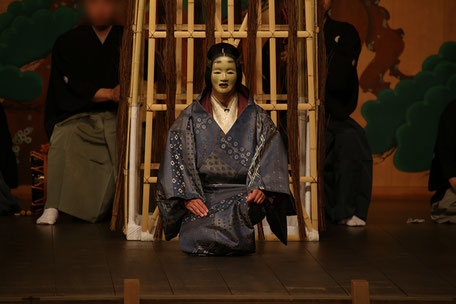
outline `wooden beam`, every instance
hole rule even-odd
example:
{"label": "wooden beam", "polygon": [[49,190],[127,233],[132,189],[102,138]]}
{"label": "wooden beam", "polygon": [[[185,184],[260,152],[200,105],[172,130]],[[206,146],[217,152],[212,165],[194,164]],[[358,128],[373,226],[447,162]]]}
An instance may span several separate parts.
{"label": "wooden beam", "polygon": [[351,281],[351,285],[352,303],[355,304],[370,304],[369,285],[368,281],[364,280],[353,280]]}
{"label": "wooden beam", "polygon": [[140,302],[140,292],[139,294],[140,288],[140,283],[138,279],[125,279],[124,282],[124,304],[139,304]]}

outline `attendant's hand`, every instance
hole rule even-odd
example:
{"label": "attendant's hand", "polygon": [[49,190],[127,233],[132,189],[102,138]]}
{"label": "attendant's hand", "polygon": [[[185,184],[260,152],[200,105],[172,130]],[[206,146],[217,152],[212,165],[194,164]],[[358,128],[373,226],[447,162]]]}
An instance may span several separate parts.
{"label": "attendant's hand", "polygon": [[453,177],[449,179],[449,182],[454,192],[455,191],[456,193],[456,177]]}
{"label": "attendant's hand", "polygon": [[248,194],[247,199],[247,203],[253,202],[257,204],[262,204],[264,201],[266,197],[266,196],[262,191],[258,189],[254,189],[253,191]]}
{"label": "attendant's hand", "polygon": [[112,91],[112,100],[116,102],[119,102],[120,100],[120,85],[117,85]]}
{"label": "attendant's hand", "polygon": [[115,99],[114,98],[114,89],[104,88],[102,88],[98,90],[92,99],[93,102],[104,102]]}
{"label": "attendant's hand", "polygon": [[203,217],[207,215],[208,211],[208,209],[204,203],[201,199],[195,199],[191,200],[185,201],[185,205],[188,210],[194,214]]}

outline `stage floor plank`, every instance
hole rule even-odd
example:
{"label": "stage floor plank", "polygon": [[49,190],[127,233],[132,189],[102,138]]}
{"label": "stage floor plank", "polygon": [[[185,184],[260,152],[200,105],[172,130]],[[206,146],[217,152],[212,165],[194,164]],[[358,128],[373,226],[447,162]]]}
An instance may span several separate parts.
{"label": "stage floor plank", "polygon": [[[0,302],[18,301],[28,297],[27,303],[38,301],[73,301],[86,298],[115,303],[119,302],[123,293],[123,280],[127,278],[139,278],[142,299],[167,301],[189,299],[201,301],[219,299],[226,301],[241,302],[254,299],[258,302],[265,300],[283,302],[325,299],[348,301],[351,293],[350,285],[351,279],[365,279],[369,281],[371,296],[377,301],[421,300],[450,302],[456,299],[456,225],[436,225],[431,222],[428,214],[429,206],[427,201],[385,200],[374,202],[370,211],[369,222],[367,228],[352,228],[330,225],[326,233],[322,234],[320,242],[290,242],[287,247],[278,242],[258,242],[256,254],[243,257],[192,257],[182,253],[177,242],[127,242],[121,233],[108,231],[108,223],[89,224],[63,216],[56,226],[38,226],[34,224],[35,217],[0,217]],[[427,219],[424,224],[405,224],[408,217]]]}

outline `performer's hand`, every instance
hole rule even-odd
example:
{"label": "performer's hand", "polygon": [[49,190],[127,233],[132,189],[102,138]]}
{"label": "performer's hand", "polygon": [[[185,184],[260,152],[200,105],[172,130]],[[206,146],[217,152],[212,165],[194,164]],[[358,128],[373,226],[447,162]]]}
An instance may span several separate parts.
{"label": "performer's hand", "polygon": [[112,93],[113,97],[112,95],[112,100],[116,102],[119,102],[120,100],[120,85],[118,85],[113,89]]}
{"label": "performer's hand", "polygon": [[204,203],[201,199],[194,199],[192,200],[186,201],[185,204],[186,208],[191,212],[196,215],[198,215],[202,217],[206,216],[208,212],[208,209]]}
{"label": "performer's hand", "polygon": [[258,189],[254,189],[253,191],[248,194],[247,199],[247,203],[253,202],[257,204],[262,204],[266,197],[266,196],[262,191]]}
{"label": "performer's hand", "polygon": [[453,190],[456,192],[456,177],[453,177],[449,179],[449,182]]}

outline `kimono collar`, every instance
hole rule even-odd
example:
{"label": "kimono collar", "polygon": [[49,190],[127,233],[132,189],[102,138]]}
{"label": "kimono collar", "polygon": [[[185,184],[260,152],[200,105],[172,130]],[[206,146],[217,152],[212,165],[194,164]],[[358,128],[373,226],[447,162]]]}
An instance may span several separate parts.
{"label": "kimono collar", "polygon": [[[254,104],[253,99],[249,98],[249,92],[247,88],[243,86],[238,92],[238,110],[237,117],[239,117],[247,106]],[[196,102],[199,102],[204,109],[212,116],[213,116],[213,112],[211,100],[211,94],[212,93],[205,91],[197,98]]]}
{"label": "kimono collar", "polygon": [[96,36],[101,44],[104,45],[104,44],[108,38],[112,30],[113,26],[111,25],[107,31],[106,35],[103,40],[102,38],[97,31],[94,26],[91,26],[91,28],[93,32]]}

